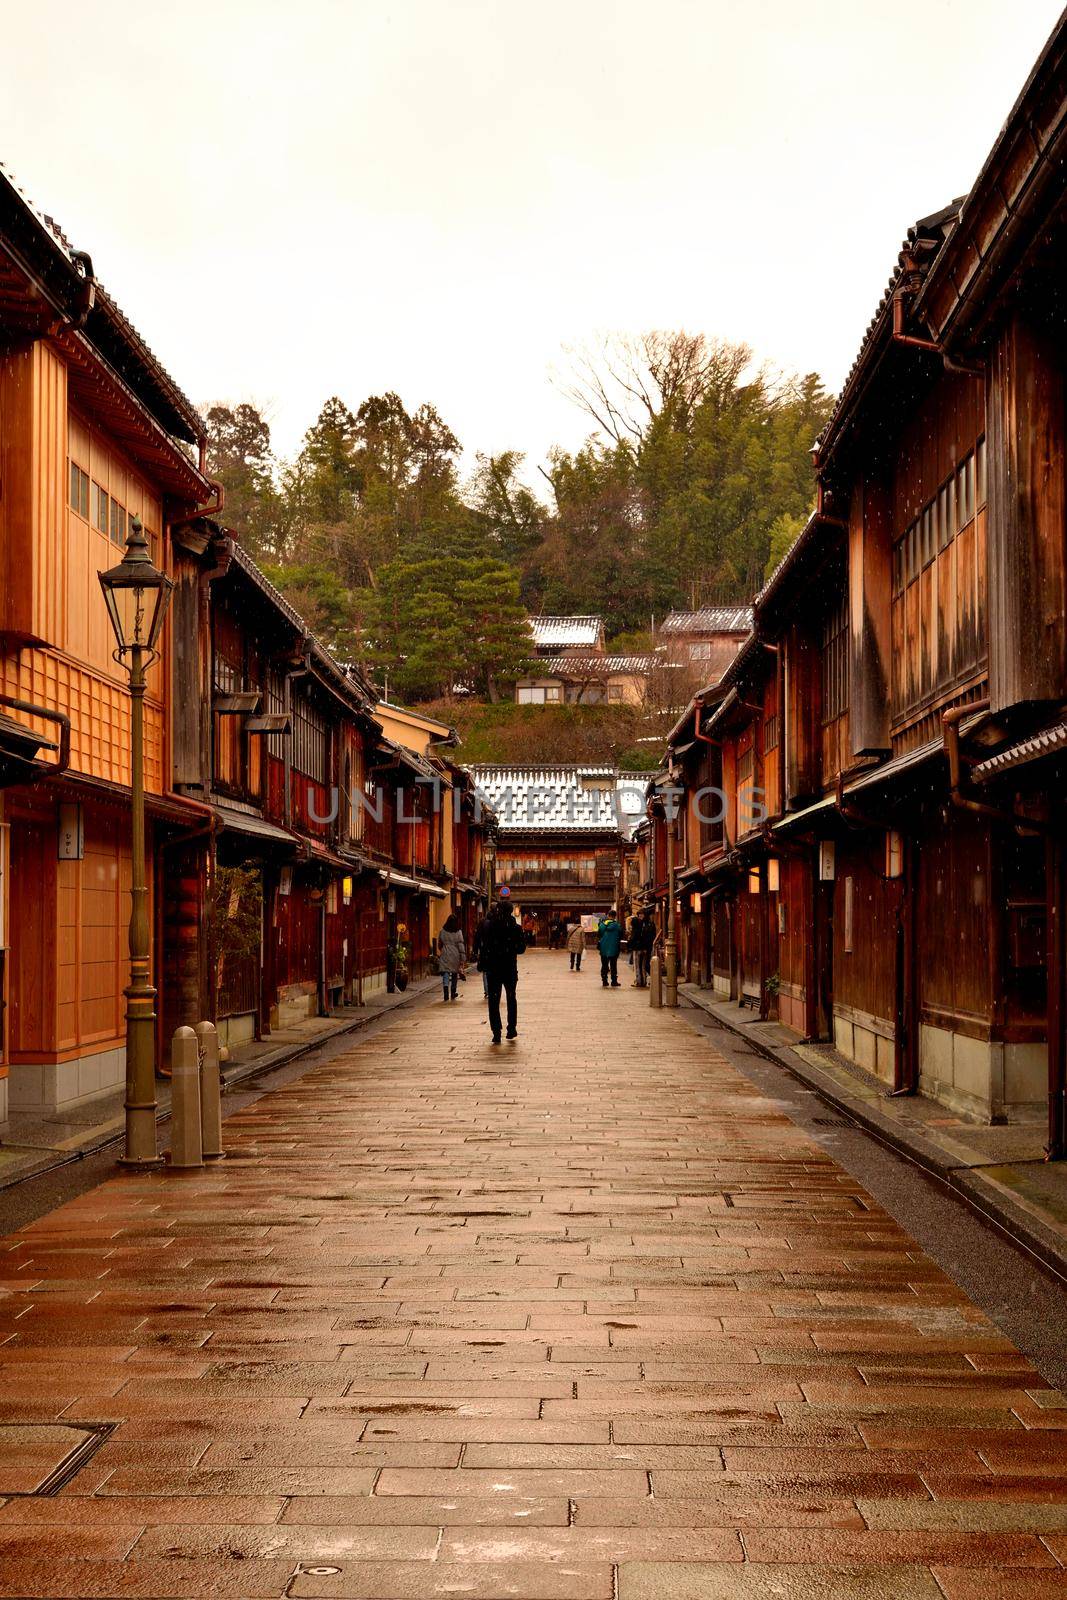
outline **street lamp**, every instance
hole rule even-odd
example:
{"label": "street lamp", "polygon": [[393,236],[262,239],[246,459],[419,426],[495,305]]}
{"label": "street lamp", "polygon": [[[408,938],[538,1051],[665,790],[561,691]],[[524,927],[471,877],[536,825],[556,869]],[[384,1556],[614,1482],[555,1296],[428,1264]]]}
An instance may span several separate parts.
{"label": "street lamp", "polygon": [[98,575],[117,645],[113,658],[129,672],[131,705],[131,806],[132,818],[130,952],[130,983],[126,990],[126,1123],[124,1164],[141,1169],[159,1164],[156,1146],[155,1049],[155,989],[150,983],[145,847],[143,720],[147,668],[158,656],[157,645],[172,594],[173,582],[154,566],[140,519],[131,518],[125,553],[120,564]]}
{"label": "street lamp", "polygon": [[485,874],[487,898],[491,901],[494,888],[494,868],[496,856],[496,843],[493,835],[487,835],[484,840],[483,855],[485,866]]}
{"label": "street lamp", "polygon": [[665,945],[665,1002],[668,1007],[676,1007],[678,1003],[678,978],[675,861],[675,820],[670,808],[666,809],[666,819],[668,884],[668,915]]}
{"label": "street lamp", "polygon": [[[657,793],[648,803],[648,815],[664,821],[667,852],[667,884],[668,890],[667,913],[664,947],[664,968],[665,1002],[668,1007],[676,1007],[678,1003],[675,861],[675,839],[674,796],[667,800]],[[673,769],[666,774],[673,784],[676,775]]]}

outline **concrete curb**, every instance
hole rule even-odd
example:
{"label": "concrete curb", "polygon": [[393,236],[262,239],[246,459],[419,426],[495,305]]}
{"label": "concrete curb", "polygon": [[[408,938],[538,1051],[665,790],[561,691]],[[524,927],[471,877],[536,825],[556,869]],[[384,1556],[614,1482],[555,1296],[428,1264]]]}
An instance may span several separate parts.
{"label": "concrete curb", "polygon": [[911,1131],[904,1132],[892,1117],[881,1113],[866,1100],[846,1094],[837,1081],[788,1048],[775,1047],[741,1024],[731,1024],[697,994],[684,990],[679,993],[681,1003],[706,1015],[757,1053],[787,1071],[827,1103],[886,1146],[927,1173],[1055,1278],[1067,1283],[1067,1241],[1053,1224],[1044,1222],[1033,1210],[1014,1199],[1003,1187],[983,1178],[979,1170],[955,1162],[943,1149]]}

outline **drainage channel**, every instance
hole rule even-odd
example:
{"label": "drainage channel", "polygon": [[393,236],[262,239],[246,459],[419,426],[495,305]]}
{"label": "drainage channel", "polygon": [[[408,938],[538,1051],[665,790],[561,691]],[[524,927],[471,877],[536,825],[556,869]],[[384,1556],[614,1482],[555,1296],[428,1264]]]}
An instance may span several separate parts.
{"label": "drainage channel", "polygon": [[[99,1423],[85,1422],[72,1423],[28,1421],[0,1423],[0,1441],[10,1445],[11,1435],[15,1435],[13,1450],[5,1452],[5,1467],[0,1470],[0,1498],[41,1498],[57,1496],[87,1464],[118,1427],[116,1422]],[[71,1445],[60,1436],[64,1433],[78,1435]],[[38,1478],[34,1477],[55,1457],[53,1466]],[[13,1477],[5,1482],[3,1473],[13,1469]],[[14,1464],[8,1469],[7,1461]]]}

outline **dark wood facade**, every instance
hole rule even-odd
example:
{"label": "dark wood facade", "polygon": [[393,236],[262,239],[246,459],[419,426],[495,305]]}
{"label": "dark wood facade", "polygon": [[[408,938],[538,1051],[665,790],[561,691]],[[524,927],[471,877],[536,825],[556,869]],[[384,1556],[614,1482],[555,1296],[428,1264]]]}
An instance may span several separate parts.
{"label": "dark wood facade", "polygon": [[[756,601],[754,631],[713,694],[700,695],[672,735],[670,756],[691,813],[700,787],[716,782],[723,793],[721,837],[690,825],[679,830],[683,955],[696,979],[815,1040],[829,1041],[895,1091],[922,1090],[969,1114],[998,1121],[1029,1116],[1048,1102],[1051,1153],[1064,1154],[1067,1059],[1062,787],[1067,746],[1067,535],[1064,433],[1067,362],[1061,264],[1067,227],[1062,155],[1067,98],[1063,26],[1048,46],[970,196],[910,230],[889,287],[816,451],[818,505],[806,530]],[[742,809],[748,785],[758,789],[760,817]]]}

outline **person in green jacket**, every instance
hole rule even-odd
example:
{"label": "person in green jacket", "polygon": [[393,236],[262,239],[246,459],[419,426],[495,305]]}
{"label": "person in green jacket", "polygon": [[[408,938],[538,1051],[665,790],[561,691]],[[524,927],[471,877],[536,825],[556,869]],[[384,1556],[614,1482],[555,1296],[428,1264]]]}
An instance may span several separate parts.
{"label": "person in green jacket", "polygon": [[598,947],[601,959],[601,975],[603,987],[612,986],[619,987],[617,967],[622,937],[622,929],[616,914],[616,910],[613,906],[607,916],[601,919],[598,925]]}

